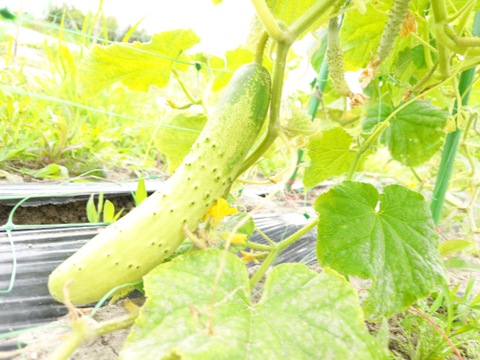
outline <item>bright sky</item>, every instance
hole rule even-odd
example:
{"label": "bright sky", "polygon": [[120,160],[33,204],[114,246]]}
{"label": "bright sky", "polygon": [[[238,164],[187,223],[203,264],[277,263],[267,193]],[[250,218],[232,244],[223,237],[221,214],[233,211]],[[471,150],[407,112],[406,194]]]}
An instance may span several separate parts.
{"label": "bright sky", "polygon": [[[168,30],[182,28],[192,28],[202,40],[201,45],[202,50],[222,56],[225,50],[237,48],[245,39],[253,12],[253,7],[250,0],[225,0],[222,4],[214,6],[211,0],[137,0],[131,1],[103,0],[103,9],[106,16],[113,16],[117,18],[121,26],[132,25],[145,17],[140,26],[153,34]],[[38,16],[42,15],[49,4],[56,5],[68,4],[73,5],[84,12],[91,11],[95,12],[99,5],[99,0],[0,0],[0,7],[6,6],[13,11],[18,11],[21,5],[25,11]]]}

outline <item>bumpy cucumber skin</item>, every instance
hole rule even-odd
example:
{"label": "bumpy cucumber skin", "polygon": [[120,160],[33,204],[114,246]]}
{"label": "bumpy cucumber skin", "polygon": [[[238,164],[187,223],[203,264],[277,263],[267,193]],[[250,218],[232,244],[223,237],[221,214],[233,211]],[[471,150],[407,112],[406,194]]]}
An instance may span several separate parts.
{"label": "bumpy cucumber skin", "polygon": [[409,7],[410,0],[395,0],[390,10],[384,30],[381,36],[379,45],[376,52],[376,60],[378,63],[383,62],[387,58],[390,53],[401,30],[402,25],[406,18]]}
{"label": "bumpy cucumber skin", "polygon": [[143,203],[128,214],[103,230],[76,253],[65,261],[50,274],[48,286],[53,298],[61,302],[65,301],[63,290],[68,281],[69,300],[75,305],[86,304],[98,301],[113,288],[126,283],[139,281],[142,277],[174,252],[185,239],[184,225],[193,232],[210,206],[227,192],[261,129],[268,110],[271,87],[270,75],[264,67],[255,63],[242,66],[236,71],[230,82],[224,90],[214,111],[197,140],[181,165],[166,183],[164,189],[151,195]]}
{"label": "bumpy cucumber skin", "polygon": [[345,79],[344,72],[344,68],[343,53],[340,44],[338,18],[332,18],[328,25],[328,39],[326,56],[328,68],[328,72],[331,80],[331,83],[334,89],[343,96],[348,97],[352,93]]}

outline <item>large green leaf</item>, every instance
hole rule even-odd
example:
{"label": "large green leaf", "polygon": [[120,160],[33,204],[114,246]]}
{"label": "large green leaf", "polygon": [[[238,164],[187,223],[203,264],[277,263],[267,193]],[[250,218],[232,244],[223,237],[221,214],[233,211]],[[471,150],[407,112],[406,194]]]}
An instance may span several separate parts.
{"label": "large green leaf", "polygon": [[155,138],[155,145],[160,152],[167,157],[168,163],[168,171],[172,172],[180,165],[184,158],[190,151],[191,147],[198,137],[199,133],[203,128],[207,120],[206,116],[202,114],[192,115],[182,113],[173,117],[160,128]]}
{"label": "large green leaf", "polygon": [[406,309],[418,299],[427,296],[444,278],[444,271],[438,248],[438,235],[435,229],[428,206],[420,194],[399,185],[386,186],[381,196],[372,184],[346,181],[319,196],[314,206],[319,214],[317,253],[319,262],[324,266],[330,267],[346,275],[351,275],[374,280],[369,295],[364,304],[365,313],[374,320],[384,316],[389,317]]}
{"label": "large green leaf", "polygon": [[331,177],[341,175],[347,172],[350,168],[356,155],[354,151],[351,150],[352,138],[342,127],[337,127],[321,133],[311,138],[307,148],[310,161],[310,165],[305,170],[303,180],[304,185],[310,188]]}
{"label": "large green leaf", "polygon": [[83,92],[88,95],[93,95],[106,87],[115,83],[120,82],[131,90],[142,91],[147,91],[151,86],[164,87],[168,85],[172,68],[185,66],[186,59],[182,54],[201,40],[192,30],[179,29],[153,35],[151,42],[147,43],[134,42],[133,44],[118,43],[107,46],[95,46],[92,51],[81,64],[79,73],[80,85]]}
{"label": "large green leaf", "polygon": [[[121,359],[213,359],[217,360],[256,359],[387,359],[377,340],[367,333],[356,292],[351,285],[335,272],[327,270],[320,275],[299,264],[286,264],[275,267],[267,279],[262,297],[256,305],[251,302],[248,276],[245,265],[234,255],[216,249],[187,254],[158,267],[145,278],[145,288],[147,300],[121,353]],[[223,273],[217,283],[216,278],[219,271]],[[222,266],[222,256],[226,257]]]}
{"label": "large green leaf", "polygon": [[[390,121],[390,125],[383,133],[381,137],[381,142],[387,145],[392,157],[396,160],[407,166],[416,166],[431,158],[441,146],[445,135],[443,129],[445,126],[448,114],[447,110],[439,108],[427,101],[416,101],[398,112]],[[368,109],[367,113],[363,126],[364,130],[369,131],[380,122],[384,121],[396,108],[383,104],[381,106],[377,104]]]}

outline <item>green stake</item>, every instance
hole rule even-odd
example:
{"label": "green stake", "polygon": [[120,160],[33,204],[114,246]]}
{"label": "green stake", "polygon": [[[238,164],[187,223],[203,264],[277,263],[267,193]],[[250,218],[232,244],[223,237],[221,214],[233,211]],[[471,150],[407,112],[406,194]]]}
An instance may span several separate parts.
{"label": "green stake", "polygon": [[[433,193],[430,207],[435,224],[439,224],[441,216],[441,213],[453,168],[455,156],[459,143],[462,131],[457,128],[457,130],[448,134],[446,138],[441,161]],[[460,94],[462,98],[462,106],[468,105],[470,93],[470,86],[474,78],[475,72],[475,66],[462,72],[460,78],[459,86],[458,86]],[[475,14],[472,32],[473,36],[480,36],[480,12],[476,12]],[[452,112],[454,116],[458,110],[458,104],[455,102],[454,108]]]}

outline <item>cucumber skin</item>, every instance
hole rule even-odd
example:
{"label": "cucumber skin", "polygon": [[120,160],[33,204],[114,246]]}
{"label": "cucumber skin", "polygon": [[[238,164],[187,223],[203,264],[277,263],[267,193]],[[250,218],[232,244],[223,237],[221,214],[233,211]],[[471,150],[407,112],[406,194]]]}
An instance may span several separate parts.
{"label": "cucumber skin", "polygon": [[261,129],[269,107],[271,84],[270,76],[267,69],[256,63],[244,65],[238,69],[223,92],[215,109],[191,150],[180,166],[165,184],[165,188],[149,196],[142,204],[120,219],[103,230],[57,268],[50,274],[48,286],[51,296],[59,302],[65,302],[63,290],[66,283],[70,283],[68,287],[69,299],[73,305],[82,305],[98,301],[114,287],[127,283],[139,281],[146,274],[174,252],[185,239],[184,226],[193,231],[197,227],[207,210],[228,191]]}

